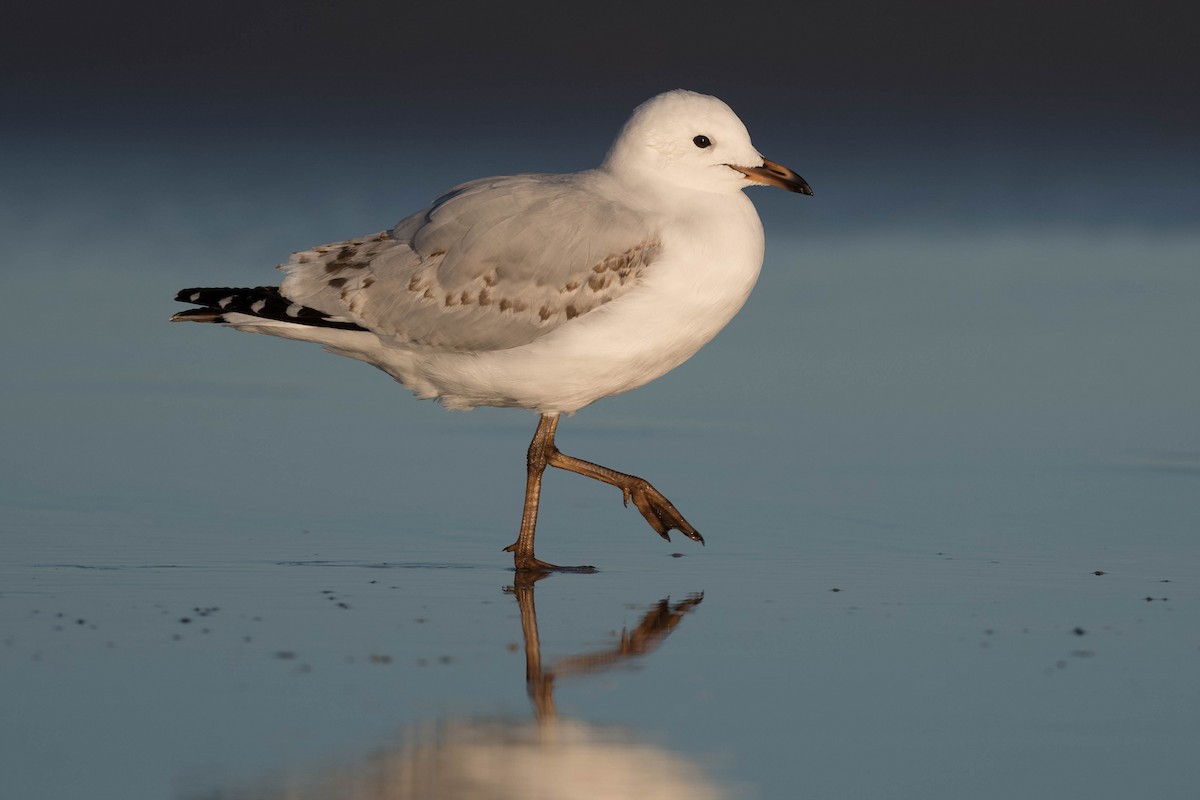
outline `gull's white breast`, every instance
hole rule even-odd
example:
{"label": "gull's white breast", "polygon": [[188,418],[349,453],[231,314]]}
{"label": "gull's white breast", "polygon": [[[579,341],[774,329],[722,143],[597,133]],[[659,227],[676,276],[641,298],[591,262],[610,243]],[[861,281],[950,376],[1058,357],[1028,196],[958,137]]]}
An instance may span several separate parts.
{"label": "gull's white breast", "polygon": [[464,409],[482,405],[522,407],[545,413],[571,413],[599,399],[644,385],[682,363],[713,338],[741,308],[758,278],[763,256],[763,229],[753,205],[742,192],[729,194],[699,193],[673,209],[661,227],[661,254],[639,279],[639,285],[612,302],[595,309],[525,345],[508,349],[473,353],[392,349],[374,354],[371,360],[423,397],[439,397],[447,407]]}

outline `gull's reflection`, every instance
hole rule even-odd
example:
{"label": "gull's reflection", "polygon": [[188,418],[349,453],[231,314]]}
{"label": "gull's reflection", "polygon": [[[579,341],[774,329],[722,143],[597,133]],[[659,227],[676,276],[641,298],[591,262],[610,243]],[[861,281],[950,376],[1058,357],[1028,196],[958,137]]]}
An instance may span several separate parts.
{"label": "gull's reflection", "polygon": [[526,686],[535,711],[535,720],[454,718],[406,730],[402,746],[383,749],[360,763],[338,767],[302,779],[298,776],[263,791],[220,793],[217,798],[272,798],[276,800],[483,800],[549,800],[637,798],[641,800],[715,800],[728,794],[707,776],[700,765],[681,755],[639,740],[629,730],[558,717],[553,692],[558,679],[599,673],[653,652],[702,600],[702,593],[672,604],[667,597],[652,605],[634,628],[623,630],[616,646],[543,663],[533,585],[550,573],[516,574],[515,585],[505,588],[518,602],[526,656]]}
{"label": "gull's reflection", "polygon": [[515,585],[504,590],[515,595],[519,605],[525,646],[527,690],[534,705],[537,720],[544,726],[553,724],[557,719],[553,693],[555,678],[600,672],[632,658],[645,655],[655,650],[679,623],[685,615],[701,602],[703,593],[693,594],[684,601],[672,605],[667,597],[662,599],[646,612],[633,631],[623,630],[618,645],[610,649],[560,659],[548,668],[543,668],[534,597],[534,584],[551,573],[517,573]]}

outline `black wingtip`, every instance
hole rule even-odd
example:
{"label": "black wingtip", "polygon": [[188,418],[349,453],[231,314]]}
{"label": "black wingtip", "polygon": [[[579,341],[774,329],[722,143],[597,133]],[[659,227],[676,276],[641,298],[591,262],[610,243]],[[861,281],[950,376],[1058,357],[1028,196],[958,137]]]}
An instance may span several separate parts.
{"label": "black wingtip", "polygon": [[349,320],[335,318],[321,311],[294,303],[282,295],[277,286],[262,286],[250,288],[220,287],[200,287],[183,289],[176,294],[175,301],[199,305],[205,308],[181,312],[172,317],[172,321],[227,322],[224,314],[235,313],[300,325],[355,331],[366,331],[363,327]]}

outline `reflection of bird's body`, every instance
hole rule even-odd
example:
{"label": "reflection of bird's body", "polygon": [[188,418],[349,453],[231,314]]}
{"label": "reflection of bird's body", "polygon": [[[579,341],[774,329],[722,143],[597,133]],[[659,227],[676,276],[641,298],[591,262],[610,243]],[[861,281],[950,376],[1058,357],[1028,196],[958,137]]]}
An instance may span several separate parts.
{"label": "reflection of bird's body", "polygon": [[763,159],[753,147],[743,124],[722,101],[676,90],[654,98],[636,109],[599,169],[564,175],[531,174],[478,180],[458,187],[387,232],[298,252],[282,267],[288,275],[278,288],[183,290],[177,298],[203,307],[178,313],[173,319],[225,323],[237,329],[320,343],[331,351],[374,364],[424,398],[437,398],[449,408],[467,409],[482,405],[528,408],[542,414],[529,454],[529,481],[520,536],[512,548],[517,569],[553,569],[532,555],[541,472],[548,463],[617,485],[662,536],[673,527],[702,542],[694,528],[646,481],[562,455],[552,442],[557,419],[606,396],[641,386],[682,363],[725,326],[745,301],[758,276],[763,254],[762,227],[753,206],[741,190],[754,181],[812,194],[806,183],[791,171]]}

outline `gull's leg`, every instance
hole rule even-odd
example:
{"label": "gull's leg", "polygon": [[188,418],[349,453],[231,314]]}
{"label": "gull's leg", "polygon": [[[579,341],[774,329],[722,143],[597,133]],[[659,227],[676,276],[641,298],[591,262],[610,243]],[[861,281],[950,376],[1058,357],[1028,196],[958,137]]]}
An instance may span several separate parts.
{"label": "gull's leg", "polygon": [[563,454],[553,444],[553,429],[551,429],[548,452],[546,456],[546,464],[586,476],[607,483],[621,489],[626,507],[631,499],[643,516],[656,532],[666,540],[670,541],[668,530],[677,529],[694,541],[704,543],[703,537],[678,511],[669,500],[644,479]]}
{"label": "gull's leg", "polygon": [[559,416],[542,414],[527,453],[527,483],[522,521],[517,541],[504,549],[514,554],[514,562],[516,571],[569,571],[590,572],[595,571],[591,566],[563,567],[538,560],[534,555],[534,540],[540,496],[542,478],[550,452],[557,452],[554,447],[554,436]]}

